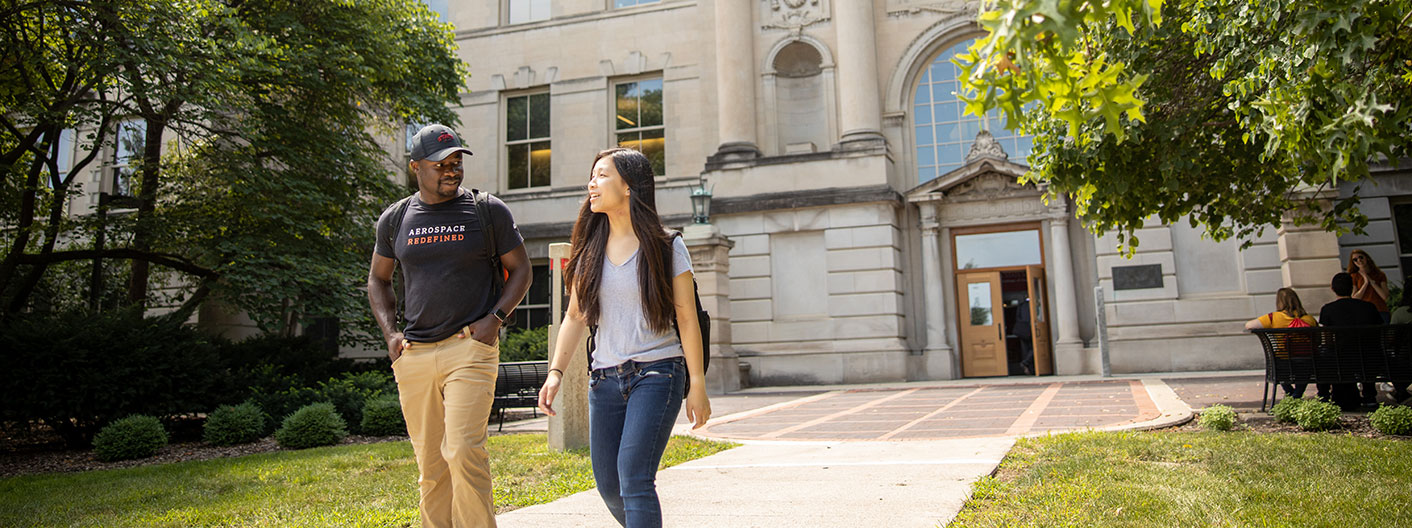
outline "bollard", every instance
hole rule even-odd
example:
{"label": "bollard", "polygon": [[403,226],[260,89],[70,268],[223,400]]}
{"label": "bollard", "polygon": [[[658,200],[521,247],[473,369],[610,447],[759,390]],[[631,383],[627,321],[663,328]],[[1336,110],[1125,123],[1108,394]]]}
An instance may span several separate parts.
{"label": "bollard", "polygon": [[[558,415],[549,417],[548,432],[548,443],[551,449],[560,451],[584,448],[589,445],[588,368],[586,356],[586,331],[584,339],[579,342],[572,355],[572,360],[564,371],[561,385],[553,407]],[[570,243],[556,243],[549,246],[551,286],[551,322],[548,339],[551,355],[554,350],[562,323],[566,290],[563,278],[563,268],[570,255]]]}

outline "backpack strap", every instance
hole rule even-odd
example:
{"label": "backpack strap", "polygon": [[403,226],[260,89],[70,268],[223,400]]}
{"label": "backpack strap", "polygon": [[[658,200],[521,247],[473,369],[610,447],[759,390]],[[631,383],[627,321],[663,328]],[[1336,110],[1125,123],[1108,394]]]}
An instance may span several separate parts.
{"label": "backpack strap", "polygon": [[[471,191],[478,219],[482,226],[483,236],[487,249],[492,269],[492,297],[497,303],[504,290],[507,274],[503,267],[496,243],[496,235],[492,217],[489,206],[489,194],[473,188]],[[512,323],[513,310],[505,322],[506,326]]]}
{"label": "backpack strap", "polygon": [[393,249],[395,259],[396,240],[401,229],[406,214],[409,208],[412,198],[416,196],[416,192],[394,203],[391,207],[394,209],[391,219],[391,224],[385,240],[389,248]]}

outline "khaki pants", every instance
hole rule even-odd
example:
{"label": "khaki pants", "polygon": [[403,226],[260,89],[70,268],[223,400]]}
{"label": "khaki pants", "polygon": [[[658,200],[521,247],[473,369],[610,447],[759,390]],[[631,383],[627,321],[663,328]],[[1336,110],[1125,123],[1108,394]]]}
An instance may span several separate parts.
{"label": "khaki pants", "polygon": [[469,331],[463,329],[462,334],[434,343],[412,343],[392,365],[409,434],[419,468],[420,510],[423,527],[449,528],[492,527],[496,526],[492,496],[492,484],[486,447],[488,422],[498,370],[499,354],[497,346],[487,345],[469,337]]}

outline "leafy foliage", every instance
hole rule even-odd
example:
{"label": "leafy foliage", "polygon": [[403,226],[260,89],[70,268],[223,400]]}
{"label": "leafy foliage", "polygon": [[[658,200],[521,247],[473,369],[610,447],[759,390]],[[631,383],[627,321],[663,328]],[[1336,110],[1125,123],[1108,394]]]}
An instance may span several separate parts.
{"label": "leafy foliage", "polygon": [[1369,417],[1371,424],[1380,432],[1387,435],[1412,435],[1412,407],[1402,406],[1380,406]]}
{"label": "leafy foliage", "polygon": [[1270,413],[1275,417],[1278,422],[1285,423],[1295,423],[1298,410],[1300,406],[1309,401],[1301,398],[1291,397],[1286,397],[1281,400],[1271,407]]}
{"label": "leafy foliage", "polygon": [[1319,400],[1311,400],[1299,405],[1294,413],[1296,423],[1303,429],[1309,431],[1322,431],[1333,427],[1337,425],[1341,410],[1337,405]]}
{"label": "leafy foliage", "polygon": [[95,436],[93,444],[95,454],[98,459],[107,462],[150,457],[168,443],[168,437],[162,424],[157,418],[141,415],[132,415],[116,421],[106,426]]}
{"label": "leafy foliage", "polygon": [[276,440],[283,448],[300,449],[337,444],[347,436],[346,423],[338,414],[333,405],[328,403],[313,403],[302,408],[283,420],[283,424],[275,434]]}
{"label": "leafy foliage", "polygon": [[548,360],[548,326],[532,329],[520,330],[508,333],[500,343],[500,361],[505,362]]}
{"label": "leafy foliage", "polygon": [[[61,2],[65,18],[55,18],[47,2],[27,2],[0,13],[0,21],[19,32],[8,37],[16,50],[6,64],[46,64],[56,71],[77,71],[93,77],[91,94],[120,93],[124,98],[57,107],[37,103],[62,99],[34,84],[44,73],[24,69],[0,78],[0,115],[22,119],[22,126],[0,129],[1,203],[28,204],[2,220],[25,228],[0,234],[7,248],[0,276],[5,311],[31,307],[33,289],[50,264],[103,256],[133,261],[128,302],[146,303],[149,262],[179,270],[192,303],[211,293],[246,313],[266,332],[292,336],[310,318],[334,317],[358,329],[375,330],[361,291],[374,219],[381,207],[400,193],[388,177],[387,155],[375,138],[399,130],[404,121],[456,123],[448,104],[457,101],[467,72],[457,56],[451,29],[418,0],[371,0],[356,2],[292,2],[285,0],[122,0],[97,3]],[[147,132],[133,162],[136,214],[109,216],[104,226],[110,245],[102,252],[88,246],[99,226],[98,215],[71,219],[60,213],[49,225],[31,221],[38,209],[66,210],[66,181],[47,196],[19,164],[40,140],[21,136],[24,130],[48,131],[86,123],[79,150],[96,152],[113,141],[111,120],[136,116],[147,123]],[[63,52],[70,31],[97,52]],[[345,345],[377,332],[340,332]],[[183,147],[175,152],[163,141],[175,132]]]}
{"label": "leafy foliage", "polygon": [[1216,404],[1209,406],[1204,409],[1200,412],[1199,423],[1204,429],[1219,431],[1228,431],[1233,427],[1237,418],[1237,414],[1235,410],[1229,406]]}
{"label": "leafy foliage", "polygon": [[361,426],[363,434],[380,436],[407,435],[406,423],[398,397],[394,394],[385,394],[369,398],[363,405]]}
{"label": "leafy foliage", "polygon": [[1094,232],[1117,231],[1119,243],[1130,252],[1139,243],[1133,233],[1152,215],[1169,224],[1186,215],[1215,239],[1250,237],[1283,221],[1317,223],[1330,232],[1361,231],[1367,220],[1357,210],[1357,196],[1332,200],[1334,185],[1368,178],[1370,162],[1412,155],[1412,65],[1405,62],[1412,53],[1412,0],[1177,0],[1118,0],[1107,2],[998,0],[987,5],[979,21],[989,33],[956,61],[964,68],[965,98],[972,114],[1000,107],[1012,128],[1036,135],[1027,180],[1049,183],[1050,198],[1068,197]]}
{"label": "leafy foliage", "polygon": [[215,445],[232,445],[252,442],[264,436],[266,432],[266,418],[262,410],[250,401],[234,406],[221,406],[208,415],[203,432],[203,441]]}

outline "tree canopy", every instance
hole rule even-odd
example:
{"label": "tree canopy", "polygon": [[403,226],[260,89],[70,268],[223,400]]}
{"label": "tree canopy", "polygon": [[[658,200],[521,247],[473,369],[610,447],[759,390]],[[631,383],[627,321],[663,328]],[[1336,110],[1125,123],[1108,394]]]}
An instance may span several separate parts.
{"label": "tree canopy", "polygon": [[1153,215],[1168,223],[1187,215],[1213,238],[1248,237],[1287,218],[1297,223],[1317,223],[1329,231],[1361,230],[1367,221],[1357,209],[1357,196],[1337,197],[1336,185],[1368,179],[1372,163],[1396,163],[1412,152],[1412,0],[1113,0],[1109,2],[996,0],[986,3],[979,22],[989,33],[956,59],[964,71],[965,100],[972,114],[1000,107],[1012,128],[1036,135],[1026,180],[1048,182],[1051,197],[1070,196],[1088,227],[1098,233],[1114,231],[1129,252],[1139,243],[1133,233]]}
{"label": "tree canopy", "polygon": [[[153,300],[147,266],[154,263],[167,275],[164,284],[186,284],[185,304],[190,309],[211,293],[246,313],[265,331],[289,333],[312,317],[337,317],[346,322],[370,320],[362,291],[376,214],[401,191],[388,175],[401,170],[400,143],[392,145],[393,157],[378,139],[402,130],[402,122],[456,122],[448,107],[457,103],[468,72],[458,57],[451,29],[418,0],[363,0],[304,2],[281,0],[117,0],[106,2],[24,2],[0,11],[0,22],[6,29],[0,59],[7,68],[0,75],[0,163],[6,207],[5,264],[0,270],[1,311],[12,313],[33,308],[45,283],[79,279],[53,276],[52,269],[72,274],[74,263],[100,258],[128,261],[126,302],[140,305]],[[111,215],[68,215],[75,177],[85,165],[57,166],[60,131],[77,129],[81,151],[104,152],[110,165],[119,122],[146,123],[125,139],[131,178],[130,199]],[[53,304],[84,304],[72,298],[44,300]],[[66,72],[75,82],[51,81]]]}

